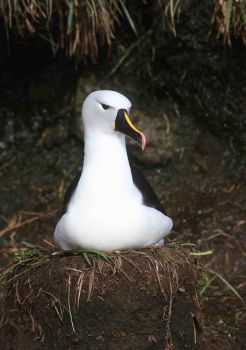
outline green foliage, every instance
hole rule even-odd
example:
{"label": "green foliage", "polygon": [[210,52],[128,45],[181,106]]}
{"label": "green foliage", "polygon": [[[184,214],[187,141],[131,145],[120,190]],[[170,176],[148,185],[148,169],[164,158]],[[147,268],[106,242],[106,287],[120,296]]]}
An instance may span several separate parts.
{"label": "green foliage", "polygon": [[89,266],[91,266],[95,267],[95,263],[98,258],[100,258],[108,262],[113,262],[114,258],[114,257],[103,251],[92,250],[88,249],[77,249],[79,250],[74,250],[69,252],[69,254],[74,255],[82,255]]}
{"label": "green foliage", "polygon": [[44,252],[39,249],[33,248],[35,249],[27,249],[21,250],[15,253],[14,256],[14,262],[20,262],[28,260],[36,259],[38,260],[43,258],[47,256]]}
{"label": "green foliage", "polygon": [[[223,283],[225,287],[229,289],[243,304],[244,302],[244,301],[238,292],[229,282],[229,281],[224,278],[221,274],[214,270],[208,267],[207,266],[207,270],[210,275],[203,275],[198,281],[198,286],[200,291],[200,295],[203,295],[212,282],[217,278]],[[211,276],[212,274],[212,278]]]}
{"label": "green foliage", "polygon": [[238,292],[224,277],[216,271],[210,268],[208,268],[209,273],[213,274],[214,276],[219,278],[231,292],[235,294],[237,298],[239,298],[244,304],[244,301]]}

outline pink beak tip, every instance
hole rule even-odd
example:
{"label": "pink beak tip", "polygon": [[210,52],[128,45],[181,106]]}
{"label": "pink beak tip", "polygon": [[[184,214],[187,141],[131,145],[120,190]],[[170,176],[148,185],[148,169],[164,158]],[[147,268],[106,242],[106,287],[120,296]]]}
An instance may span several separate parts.
{"label": "pink beak tip", "polygon": [[146,139],[144,134],[143,133],[141,134],[142,138],[142,143],[141,141],[142,145],[142,150],[144,150],[146,146]]}

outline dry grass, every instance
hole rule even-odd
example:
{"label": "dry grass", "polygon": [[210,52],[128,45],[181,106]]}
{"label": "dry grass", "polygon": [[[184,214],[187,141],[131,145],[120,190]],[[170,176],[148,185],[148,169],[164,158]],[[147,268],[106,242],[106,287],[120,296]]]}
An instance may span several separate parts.
{"label": "dry grass", "polygon": [[[74,57],[77,61],[86,60],[89,56],[94,62],[98,56],[99,47],[103,45],[110,48],[116,35],[116,26],[123,24],[125,29],[129,32],[134,32],[138,37],[138,31],[135,24],[138,20],[135,5],[130,3],[126,5],[124,0],[115,0],[111,1],[103,0],[98,1],[92,0],[79,1],[77,0],[21,0],[17,1],[5,0],[0,0],[0,16],[3,20],[8,43],[10,42],[10,33],[15,32],[22,38],[27,40],[35,36],[38,36],[49,43],[55,55],[60,49],[64,49],[66,54],[70,57]],[[241,37],[245,45],[246,43],[246,5],[244,0],[214,0],[214,11],[210,14],[218,32],[230,45],[232,36]],[[158,31],[165,29],[172,32],[176,37],[176,25],[182,15],[182,10],[183,0],[157,0],[152,3],[142,2],[141,7],[141,11],[157,11],[160,16],[158,20]],[[146,31],[143,27],[138,29],[144,37]],[[122,38],[120,38],[119,42],[122,42]]]}
{"label": "dry grass", "polygon": [[[239,38],[240,37],[246,46],[246,4],[245,0],[214,0],[214,11],[212,17],[212,24],[215,24],[218,32],[218,36],[222,35],[227,43],[231,46],[232,44],[232,36]],[[179,17],[182,12],[182,0],[158,0],[159,4],[163,9],[165,13],[167,25],[176,37],[176,22],[178,22]],[[207,6],[209,7],[209,3]]]}
{"label": "dry grass", "polygon": [[55,215],[57,212],[57,210],[51,210],[53,211],[45,212],[31,212],[21,211],[16,214],[14,214],[8,221],[7,219],[2,217],[6,223],[6,226],[2,229],[0,231],[0,237],[12,231],[20,228],[35,221],[44,219],[45,218]]}
{"label": "dry grass", "polygon": [[245,0],[219,0],[221,1],[216,0],[215,2],[214,13],[212,18],[212,22],[216,25],[218,31],[218,35],[222,35],[227,43],[231,46],[232,44],[232,37],[240,37],[246,46],[246,4]]}
{"label": "dry grass", "polygon": [[115,24],[118,22],[120,17],[125,17],[132,30],[136,31],[134,24],[123,0],[116,0],[112,1],[102,0],[98,1],[92,0],[81,1],[75,0],[49,0],[45,1],[39,0],[22,0],[16,1],[0,0],[0,15],[4,20],[6,34],[8,38],[12,30],[16,32],[23,38],[28,38],[37,35],[46,41],[51,45],[54,55],[60,48],[64,49],[67,55],[75,57],[79,60],[84,58],[91,57],[94,61],[98,54],[99,45],[106,44],[110,47],[114,36]]}

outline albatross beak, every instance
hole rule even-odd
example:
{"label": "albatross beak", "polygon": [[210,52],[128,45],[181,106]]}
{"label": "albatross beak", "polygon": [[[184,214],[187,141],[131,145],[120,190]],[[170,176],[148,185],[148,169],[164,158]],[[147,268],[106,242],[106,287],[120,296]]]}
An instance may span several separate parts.
{"label": "albatross beak", "polygon": [[117,111],[117,115],[115,120],[115,124],[114,129],[117,131],[121,132],[130,137],[139,143],[140,143],[143,151],[146,145],[146,140],[145,135],[134,126],[131,121],[125,109],[121,109]]}

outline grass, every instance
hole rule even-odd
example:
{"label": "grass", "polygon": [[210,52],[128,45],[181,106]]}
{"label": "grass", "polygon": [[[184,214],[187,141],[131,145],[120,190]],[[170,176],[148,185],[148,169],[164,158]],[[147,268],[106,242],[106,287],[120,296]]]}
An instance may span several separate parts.
{"label": "grass", "polygon": [[[213,275],[215,276],[213,277],[218,277],[232,293],[235,293],[233,294],[237,296],[236,297],[240,299],[243,304],[244,302],[244,300],[243,299],[234,287],[219,273],[213,269],[209,268],[207,268],[208,272],[212,274]],[[210,284],[212,282],[211,280]]]}
{"label": "grass", "polygon": [[[207,290],[212,283],[215,279],[219,279],[239,300],[243,303],[245,303],[245,302],[241,296],[232,284],[224,277],[218,272],[215,270],[207,266],[204,267],[204,268],[207,273],[201,277],[198,281],[198,285],[200,290],[200,295],[204,295]],[[212,277],[209,276],[213,275],[212,276]]]}
{"label": "grass", "polygon": [[[207,273],[209,273],[203,276],[198,280],[198,284],[200,291],[200,295],[203,295],[214,280],[217,278],[238,298],[242,303],[246,303],[238,292],[232,285],[229,281],[218,272],[210,267],[205,265],[204,268]],[[190,255],[196,257],[202,257],[206,256],[211,255],[213,254],[213,250],[209,250],[205,251],[194,251],[190,252]],[[190,246],[194,249],[194,244]],[[213,276],[211,278],[209,274]]]}
{"label": "grass", "polygon": [[170,0],[166,2],[164,2],[165,4],[165,13],[167,20],[168,26],[169,24],[170,29],[174,35],[175,37],[176,35],[176,26],[175,24],[177,20],[180,13],[181,8],[182,0]]}
{"label": "grass", "polygon": [[[98,56],[100,46],[106,46],[110,49],[118,34],[117,43],[121,44],[124,38],[130,35],[132,43],[136,42],[134,38],[143,36],[149,29],[145,28],[144,23],[140,24],[138,17],[139,13],[151,13],[154,9],[157,24],[156,33],[166,30],[177,36],[177,23],[184,12],[183,8],[187,4],[182,0],[159,0],[152,3],[143,2],[138,5],[122,0],[102,0],[98,1],[94,0],[79,1],[75,0],[22,0],[16,1],[0,0],[0,16],[3,20],[7,42],[10,46],[12,32],[27,41],[35,37],[39,37],[50,45],[54,55],[61,49],[65,51],[67,56],[75,58],[77,62],[90,58],[95,62]],[[244,0],[215,0],[213,12],[207,5],[207,15],[212,17],[212,26],[216,26],[218,34],[223,36],[230,45],[233,34],[241,38],[246,45],[246,4]],[[192,3],[189,11],[192,18],[192,7]],[[117,27],[122,29],[118,32]],[[210,28],[206,28],[209,33]],[[126,35],[121,34],[126,31]],[[133,38],[130,33],[134,33]]]}
{"label": "grass", "polygon": [[230,45],[232,45],[232,38],[233,36],[241,38],[245,46],[246,44],[246,4],[245,0],[224,0],[220,1],[216,1],[215,4],[213,17],[212,21],[217,27],[218,34],[223,36],[225,41]]}
{"label": "grass", "polygon": [[123,0],[115,0],[111,1],[103,0],[98,1],[92,0],[79,1],[73,0],[24,0],[16,1],[0,0],[0,17],[3,17],[5,31],[8,43],[10,38],[10,32],[18,33],[21,38],[29,39],[35,36],[38,36],[50,44],[54,55],[60,49],[64,49],[68,56],[74,57],[78,60],[85,59],[89,57],[94,61],[98,55],[99,42],[111,46],[114,37],[115,27],[121,17],[127,22],[132,30],[136,33],[136,28],[129,12]]}
{"label": "grass", "polygon": [[67,292],[68,306],[69,315],[70,319],[73,332],[77,335],[74,324],[73,319],[71,305],[71,295],[70,297],[71,293],[71,276],[69,276],[68,279],[67,288],[68,288]]}

